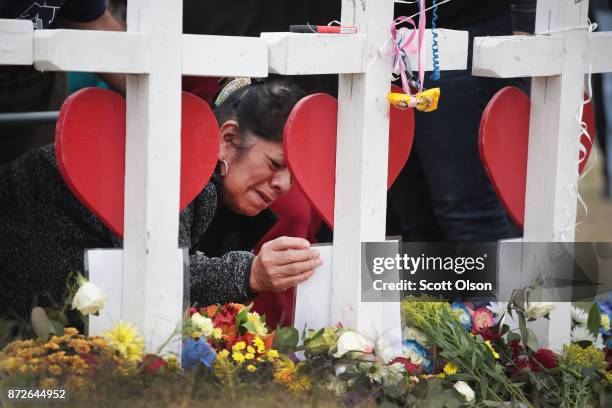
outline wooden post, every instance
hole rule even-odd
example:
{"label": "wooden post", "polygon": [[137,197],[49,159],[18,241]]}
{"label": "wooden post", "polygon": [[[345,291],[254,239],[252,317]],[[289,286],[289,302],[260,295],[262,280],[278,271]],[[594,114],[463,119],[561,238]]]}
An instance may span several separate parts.
{"label": "wooden post", "polygon": [[[589,33],[587,28],[588,0],[539,0],[537,4],[536,35],[480,38],[475,38],[473,70],[474,75],[505,77],[534,76],[531,94],[531,112],[527,179],[524,242],[572,242],[575,238],[577,199],[579,145],[581,133],[579,121],[584,88],[584,73],[612,72],[612,59],[609,52],[612,42],[612,33]],[[537,333],[543,336],[551,348],[558,349],[570,340],[571,302],[559,302],[551,316],[551,320],[535,327]],[[546,271],[549,263],[546,256],[525,244],[522,264],[523,282],[528,284],[535,274]],[[555,295],[563,299],[569,299],[569,289],[564,293],[559,289]]]}
{"label": "wooden post", "polygon": [[[150,67],[148,75],[129,75],[127,83],[127,117],[124,248],[122,299],[123,318],[137,326],[147,341],[146,350],[153,352],[181,328],[182,310],[182,288],[173,274],[177,264],[180,162],[181,90],[181,68],[182,2],[169,2],[161,0],[131,0],[128,6],[128,31],[149,33]],[[180,341],[177,345],[180,351]]]}
{"label": "wooden post", "polygon": [[[527,176],[524,242],[574,241],[577,208],[579,143],[581,130],[578,120],[584,89],[584,66],[581,62],[586,59],[588,34],[587,28],[588,0],[577,1],[555,0],[539,0],[537,5],[536,34],[561,30],[563,41],[563,56],[560,75],[548,77],[537,77],[532,79],[529,149]],[[559,302],[550,317],[550,321],[546,321],[536,329],[540,334],[544,333],[550,347],[557,350],[570,341],[571,321],[571,302]],[[527,244],[525,262],[535,262],[536,271],[547,265],[548,259],[531,259]],[[565,289],[565,293],[558,293],[564,297],[572,294]],[[522,269],[527,270],[528,266],[524,264]]]}
{"label": "wooden post", "polygon": [[357,26],[360,33],[366,35],[366,57],[363,65],[370,68],[365,73],[340,75],[339,88],[339,110],[337,151],[336,157],[335,220],[332,289],[332,323],[341,322],[345,325],[373,338],[383,336],[383,303],[361,303],[361,243],[369,241],[385,241],[388,148],[389,106],[386,97],[390,89],[391,59],[379,54],[379,50],[388,38],[393,17],[393,1],[363,1],[343,0],[342,5],[342,25]]}

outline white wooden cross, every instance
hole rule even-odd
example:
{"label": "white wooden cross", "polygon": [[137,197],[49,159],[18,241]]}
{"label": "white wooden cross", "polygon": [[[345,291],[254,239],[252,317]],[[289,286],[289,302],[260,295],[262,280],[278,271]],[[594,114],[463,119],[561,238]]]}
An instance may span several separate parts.
{"label": "white wooden cross", "polygon": [[[584,73],[612,72],[612,32],[590,33],[587,26],[588,0],[537,0],[536,36],[487,37],[474,39],[473,75],[504,78],[519,77],[532,77],[530,127],[526,193],[524,242],[574,241],[577,208],[578,168],[579,146],[581,131],[578,120],[584,89]],[[550,323],[537,327],[552,348],[559,349],[569,341],[571,318],[571,302],[556,303],[556,310],[552,313]],[[525,270],[534,266],[523,264]],[[525,255],[526,262],[534,262]]]}
{"label": "white wooden cross", "polygon": [[[127,125],[123,277],[118,292],[109,295],[122,298],[122,318],[135,324],[147,340],[147,349],[154,352],[180,327],[182,300],[174,295],[183,291],[176,278],[178,221],[180,160],[181,75],[266,77],[269,73],[295,75],[340,73],[339,131],[337,160],[336,223],[332,312],[332,319],[373,336],[382,335],[380,305],[360,303],[360,246],[362,241],[382,241],[385,237],[385,221],[389,106],[386,100],[390,85],[391,58],[378,52],[387,39],[393,17],[393,0],[342,0],[342,20],[344,24],[357,26],[360,32],[355,35],[337,35],[266,33],[259,38],[182,35],[182,3],[159,0],[129,0],[128,5],[127,33],[73,30],[34,30],[30,21],[0,20],[0,65],[34,65],[38,70],[127,73]],[[466,69],[467,33],[439,29],[440,64],[443,69]],[[425,47],[431,47],[431,32],[426,32]],[[430,56],[425,65],[429,70],[432,65]],[[411,56],[412,66],[417,66],[415,56]]]}

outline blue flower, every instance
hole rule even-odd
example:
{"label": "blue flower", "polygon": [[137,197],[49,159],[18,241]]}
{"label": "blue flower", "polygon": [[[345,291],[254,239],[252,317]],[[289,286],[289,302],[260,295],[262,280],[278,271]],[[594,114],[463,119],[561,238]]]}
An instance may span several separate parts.
{"label": "blue flower", "polygon": [[602,317],[602,325],[600,328],[600,332],[604,338],[612,334],[612,330],[610,326],[610,322],[612,319],[612,292],[609,293],[607,298],[598,300],[597,303],[599,308],[600,314]]}
{"label": "blue flower", "polygon": [[195,369],[200,364],[202,364],[210,369],[216,358],[216,353],[212,347],[208,343],[204,337],[201,337],[197,340],[190,338],[183,342],[182,361],[182,367],[185,369]]}
{"label": "blue flower", "polygon": [[433,372],[433,362],[430,354],[427,349],[422,346],[415,340],[404,340],[402,344],[403,344],[403,357],[410,361],[412,364],[416,364],[421,366],[424,368],[425,372],[429,374]]}
{"label": "blue flower", "polygon": [[458,318],[460,322],[468,331],[472,331],[472,317],[467,307],[463,303],[457,302],[451,303],[451,309],[456,312],[457,312]]}

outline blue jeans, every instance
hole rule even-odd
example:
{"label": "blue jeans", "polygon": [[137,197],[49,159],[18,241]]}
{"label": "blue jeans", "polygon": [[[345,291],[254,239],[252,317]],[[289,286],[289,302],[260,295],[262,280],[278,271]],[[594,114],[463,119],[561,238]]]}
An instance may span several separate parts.
{"label": "blue jeans", "polygon": [[[471,69],[462,71],[442,71],[440,81],[426,80],[425,85],[429,88],[440,86],[441,96],[438,110],[430,113],[415,112],[415,141],[409,160],[388,194],[388,214],[387,235],[402,235],[403,241],[493,241],[518,235],[519,231],[510,220],[491,186],[480,159],[478,149],[478,133],[481,116],[487,103],[496,92],[506,86],[517,86],[527,91],[528,82],[524,79],[497,79],[471,76]],[[473,37],[477,36],[496,35],[508,35],[512,33],[510,11],[504,12],[473,25],[463,28],[470,33],[468,67],[471,67]]]}

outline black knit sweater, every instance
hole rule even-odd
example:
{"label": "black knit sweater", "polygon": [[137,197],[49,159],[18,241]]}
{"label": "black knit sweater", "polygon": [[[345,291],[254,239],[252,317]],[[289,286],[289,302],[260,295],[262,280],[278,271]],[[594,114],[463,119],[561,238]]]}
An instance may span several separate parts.
{"label": "black knit sweater", "polygon": [[[33,305],[47,306],[62,301],[67,275],[72,271],[84,271],[84,250],[90,248],[106,248],[121,247],[122,243],[104,224],[76,199],[65,183],[56,165],[54,147],[50,145],[32,151],[15,161],[0,168],[0,315],[10,315],[22,318],[27,317]],[[206,305],[215,303],[242,302],[252,297],[249,284],[250,269],[253,258],[253,253],[242,251],[233,251],[216,258],[210,258],[197,250],[199,241],[211,222],[218,205],[218,186],[211,182],[180,215],[178,245],[190,248],[190,290],[191,302]]]}

